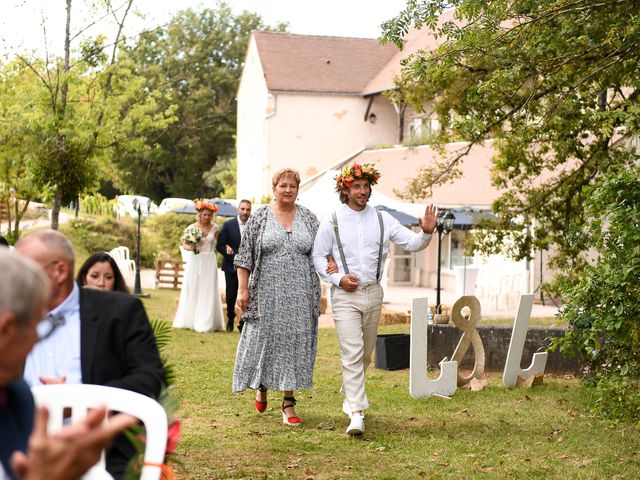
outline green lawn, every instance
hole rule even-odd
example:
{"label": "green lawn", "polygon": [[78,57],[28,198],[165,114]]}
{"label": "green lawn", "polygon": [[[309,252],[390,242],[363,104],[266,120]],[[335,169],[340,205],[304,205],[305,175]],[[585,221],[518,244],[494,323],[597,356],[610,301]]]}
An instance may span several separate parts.
{"label": "green lawn", "polygon": [[[261,478],[278,479],[332,479],[491,478],[640,479],[640,435],[635,425],[611,423],[589,415],[584,392],[576,379],[546,377],[544,385],[528,390],[502,388],[499,375],[491,376],[489,387],[481,392],[458,390],[451,400],[414,400],[408,394],[408,371],[390,372],[372,369],[368,373],[367,386],[371,407],[367,412],[366,433],[361,439],[350,438],[344,433],[348,418],[341,412],[340,371],[337,342],[334,329],[320,329],[314,389],[297,393],[298,411],[305,424],[299,428],[282,426],[278,394],[269,392],[269,410],[260,416],[253,408],[253,392],[231,395],[232,373],[238,332],[201,334],[176,329],[165,352],[177,372],[175,391],[179,398],[183,432],[178,450],[176,472],[183,479]],[[151,316],[171,322],[176,306],[177,292],[151,290],[152,297],[144,301]],[[381,333],[408,332],[408,325],[381,327]]]}

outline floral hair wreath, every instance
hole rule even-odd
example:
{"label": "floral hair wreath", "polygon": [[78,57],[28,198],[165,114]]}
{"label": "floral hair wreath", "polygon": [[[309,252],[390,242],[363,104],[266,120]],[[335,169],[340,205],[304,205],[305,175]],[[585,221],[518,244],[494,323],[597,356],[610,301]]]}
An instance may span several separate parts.
{"label": "floral hair wreath", "polygon": [[199,212],[204,209],[206,209],[210,210],[215,213],[219,212],[218,211],[218,207],[213,203],[209,200],[205,199],[198,199],[194,200],[195,210]]}
{"label": "floral hair wreath", "polygon": [[371,164],[364,164],[360,165],[356,163],[350,166],[345,166],[341,173],[335,177],[336,183],[335,188],[337,192],[342,192],[351,187],[353,183],[356,179],[366,179],[371,186],[376,184],[381,175],[379,171]]}

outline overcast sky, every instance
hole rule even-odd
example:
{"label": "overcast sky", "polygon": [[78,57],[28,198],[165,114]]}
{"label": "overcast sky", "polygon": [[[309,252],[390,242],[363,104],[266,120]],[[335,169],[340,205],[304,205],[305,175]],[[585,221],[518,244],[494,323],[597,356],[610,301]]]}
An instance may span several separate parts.
{"label": "overcast sky", "polygon": [[[377,38],[380,34],[380,24],[398,14],[406,4],[405,0],[229,0],[227,4],[237,13],[247,10],[258,13],[266,23],[272,25],[278,22],[288,22],[291,33]],[[35,51],[43,56],[44,52],[43,18],[46,31],[49,52],[61,52],[65,13],[65,0],[0,0],[2,5],[0,21],[0,52],[6,53],[17,49],[21,51]],[[180,9],[203,6],[214,8],[217,4],[216,0],[135,0],[134,5],[143,17],[129,18],[128,35],[165,23]],[[72,21],[72,35],[81,28],[98,19],[97,15],[82,6],[93,2],[84,0],[73,0]],[[95,34],[108,30],[108,20],[102,20],[88,32]],[[122,5],[126,0],[112,0],[114,5]]]}

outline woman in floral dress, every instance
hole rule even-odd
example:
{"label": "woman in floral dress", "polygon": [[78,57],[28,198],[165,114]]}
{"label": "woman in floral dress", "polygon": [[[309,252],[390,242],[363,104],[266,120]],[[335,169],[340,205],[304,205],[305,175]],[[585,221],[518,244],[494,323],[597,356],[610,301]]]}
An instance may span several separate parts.
{"label": "woman in floral dress", "polygon": [[234,262],[238,273],[239,286],[237,303],[243,312],[244,326],[238,346],[233,381],[233,392],[241,392],[248,388],[256,390],[255,409],[261,413],[267,409],[267,389],[283,391],[284,395],[281,406],[283,423],[290,426],[300,425],[301,420],[295,411],[294,390],[310,388],[312,384],[317,345],[317,329],[320,310],[320,284],[312,262],[312,246],[318,226],[317,217],[306,208],[295,203],[301,178],[295,170],[283,169],[273,176],[274,203],[261,208],[250,217],[244,231],[240,248]]}

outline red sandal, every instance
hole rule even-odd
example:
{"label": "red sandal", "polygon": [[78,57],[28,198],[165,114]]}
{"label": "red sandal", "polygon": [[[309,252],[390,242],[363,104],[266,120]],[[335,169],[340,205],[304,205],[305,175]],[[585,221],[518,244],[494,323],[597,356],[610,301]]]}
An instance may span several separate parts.
{"label": "red sandal", "polygon": [[[282,404],[282,410],[283,424],[291,426],[299,426],[301,423],[301,418],[295,415],[290,417],[286,415],[285,409],[295,407],[296,403],[297,403],[295,397],[290,397],[284,396]],[[285,406],[285,402],[292,402],[289,404]]]}
{"label": "red sandal", "polygon": [[[266,411],[268,404],[267,399],[266,398],[264,402],[257,399],[255,401],[255,408],[258,413],[262,413]],[[267,388],[260,384],[261,385],[257,388],[259,392],[267,392]]]}

